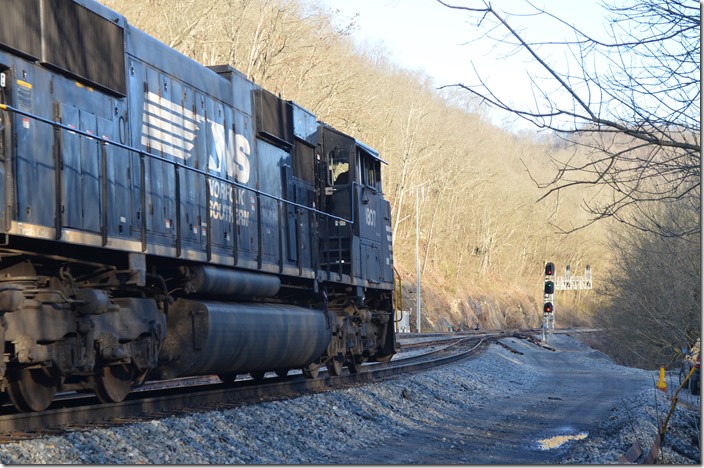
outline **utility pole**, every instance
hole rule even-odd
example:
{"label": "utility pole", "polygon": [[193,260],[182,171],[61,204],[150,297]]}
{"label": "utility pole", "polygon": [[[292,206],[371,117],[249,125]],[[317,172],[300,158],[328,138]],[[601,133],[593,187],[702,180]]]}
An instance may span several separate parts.
{"label": "utility pole", "polygon": [[417,316],[417,332],[420,333],[421,331],[421,282],[420,278],[421,274],[420,266],[419,247],[419,196],[418,194],[419,188],[417,185],[416,190],[416,261],[417,279],[416,290],[417,302],[416,306]]}

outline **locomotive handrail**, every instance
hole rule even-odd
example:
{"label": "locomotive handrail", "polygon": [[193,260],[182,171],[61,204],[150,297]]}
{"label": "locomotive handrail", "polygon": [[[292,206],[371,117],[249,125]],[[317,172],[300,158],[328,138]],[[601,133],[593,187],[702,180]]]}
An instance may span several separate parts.
{"label": "locomotive handrail", "polygon": [[324,212],[312,207],[306,206],[239,183],[208,172],[200,169],[194,168],[184,164],[161,157],[116,141],[68,126],[59,122],[30,113],[6,104],[0,104],[0,110],[5,110],[19,114],[53,126],[55,128],[60,128],[92,139],[102,143],[112,145],[125,150],[136,153],[142,158],[146,156],[162,162],[170,164],[193,172],[249,191],[283,203],[325,216],[330,219],[341,221],[348,223],[353,223],[355,221]]}
{"label": "locomotive handrail", "polygon": [[[402,279],[400,274],[394,265],[393,269],[394,275],[394,294],[393,298],[395,320],[395,324],[400,323],[403,317],[403,307],[402,284]],[[396,317],[398,311],[402,312],[401,313],[401,317],[397,318]]]}

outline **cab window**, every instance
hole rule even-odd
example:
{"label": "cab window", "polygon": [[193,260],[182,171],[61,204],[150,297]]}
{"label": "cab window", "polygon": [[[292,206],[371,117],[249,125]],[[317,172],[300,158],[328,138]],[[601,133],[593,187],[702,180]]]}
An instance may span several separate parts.
{"label": "cab window", "polygon": [[366,186],[374,189],[377,191],[381,191],[381,169],[379,161],[366,155],[362,154],[362,183]]}
{"label": "cab window", "polygon": [[345,149],[338,147],[336,147],[328,153],[328,175],[329,179],[328,182],[333,185],[341,185],[350,183],[349,165],[349,152]]}

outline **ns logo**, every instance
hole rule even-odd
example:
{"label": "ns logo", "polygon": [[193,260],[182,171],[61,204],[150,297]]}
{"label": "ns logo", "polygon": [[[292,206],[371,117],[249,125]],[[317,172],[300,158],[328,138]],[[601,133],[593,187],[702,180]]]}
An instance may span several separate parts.
{"label": "ns logo", "polygon": [[202,115],[194,115],[192,110],[184,108],[183,104],[173,102],[149,90],[144,97],[141,143],[146,147],[186,162],[194,156],[193,152],[198,138],[205,138],[207,142],[208,162],[208,170],[212,173],[223,174],[223,170],[228,177],[236,177],[237,181],[244,184],[248,182],[250,177],[250,143],[244,135],[237,134],[231,129],[226,130],[222,123],[210,121]]}
{"label": "ns logo", "polygon": [[210,172],[221,173],[223,169],[223,164],[226,173],[228,177],[235,177],[238,182],[243,184],[247,183],[250,177],[250,160],[249,158],[251,151],[250,143],[244,135],[236,134],[231,128],[225,136],[225,129],[223,125],[210,122],[210,129],[214,142],[215,154],[209,153],[209,159],[208,168]]}

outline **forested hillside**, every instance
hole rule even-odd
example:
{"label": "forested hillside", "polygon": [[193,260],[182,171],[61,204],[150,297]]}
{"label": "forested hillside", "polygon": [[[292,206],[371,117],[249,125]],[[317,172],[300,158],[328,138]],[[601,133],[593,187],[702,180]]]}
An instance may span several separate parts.
{"label": "forested hillside", "polygon": [[517,132],[490,124],[484,107],[462,90],[437,91],[427,76],[395,67],[382,49],[359,50],[349,35],[355,26],[353,18],[344,19],[313,4],[297,0],[134,0],[129,2],[102,0],[105,5],[125,15],[128,21],[199,62],[208,65],[230,64],[264,87],[311,110],[318,118],[375,147],[388,164],[384,167],[385,193],[391,203],[395,265],[403,281],[403,308],[413,310],[411,328],[415,331],[416,269],[416,235],[422,276],[423,332],[479,324],[485,328],[539,326],[542,316],[544,262],[554,261],[559,276],[569,264],[573,275],[583,275],[586,264],[591,266],[595,291],[556,291],[557,326],[589,324],[605,305],[602,288],[613,263],[608,220],[572,231],[589,220],[581,205],[611,194],[588,189],[558,191],[537,203],[545,192],[541,185],[555,178],[554,160],[571,161],[575,166],[591,157],[583,148],[568,144],[550,132]]}

